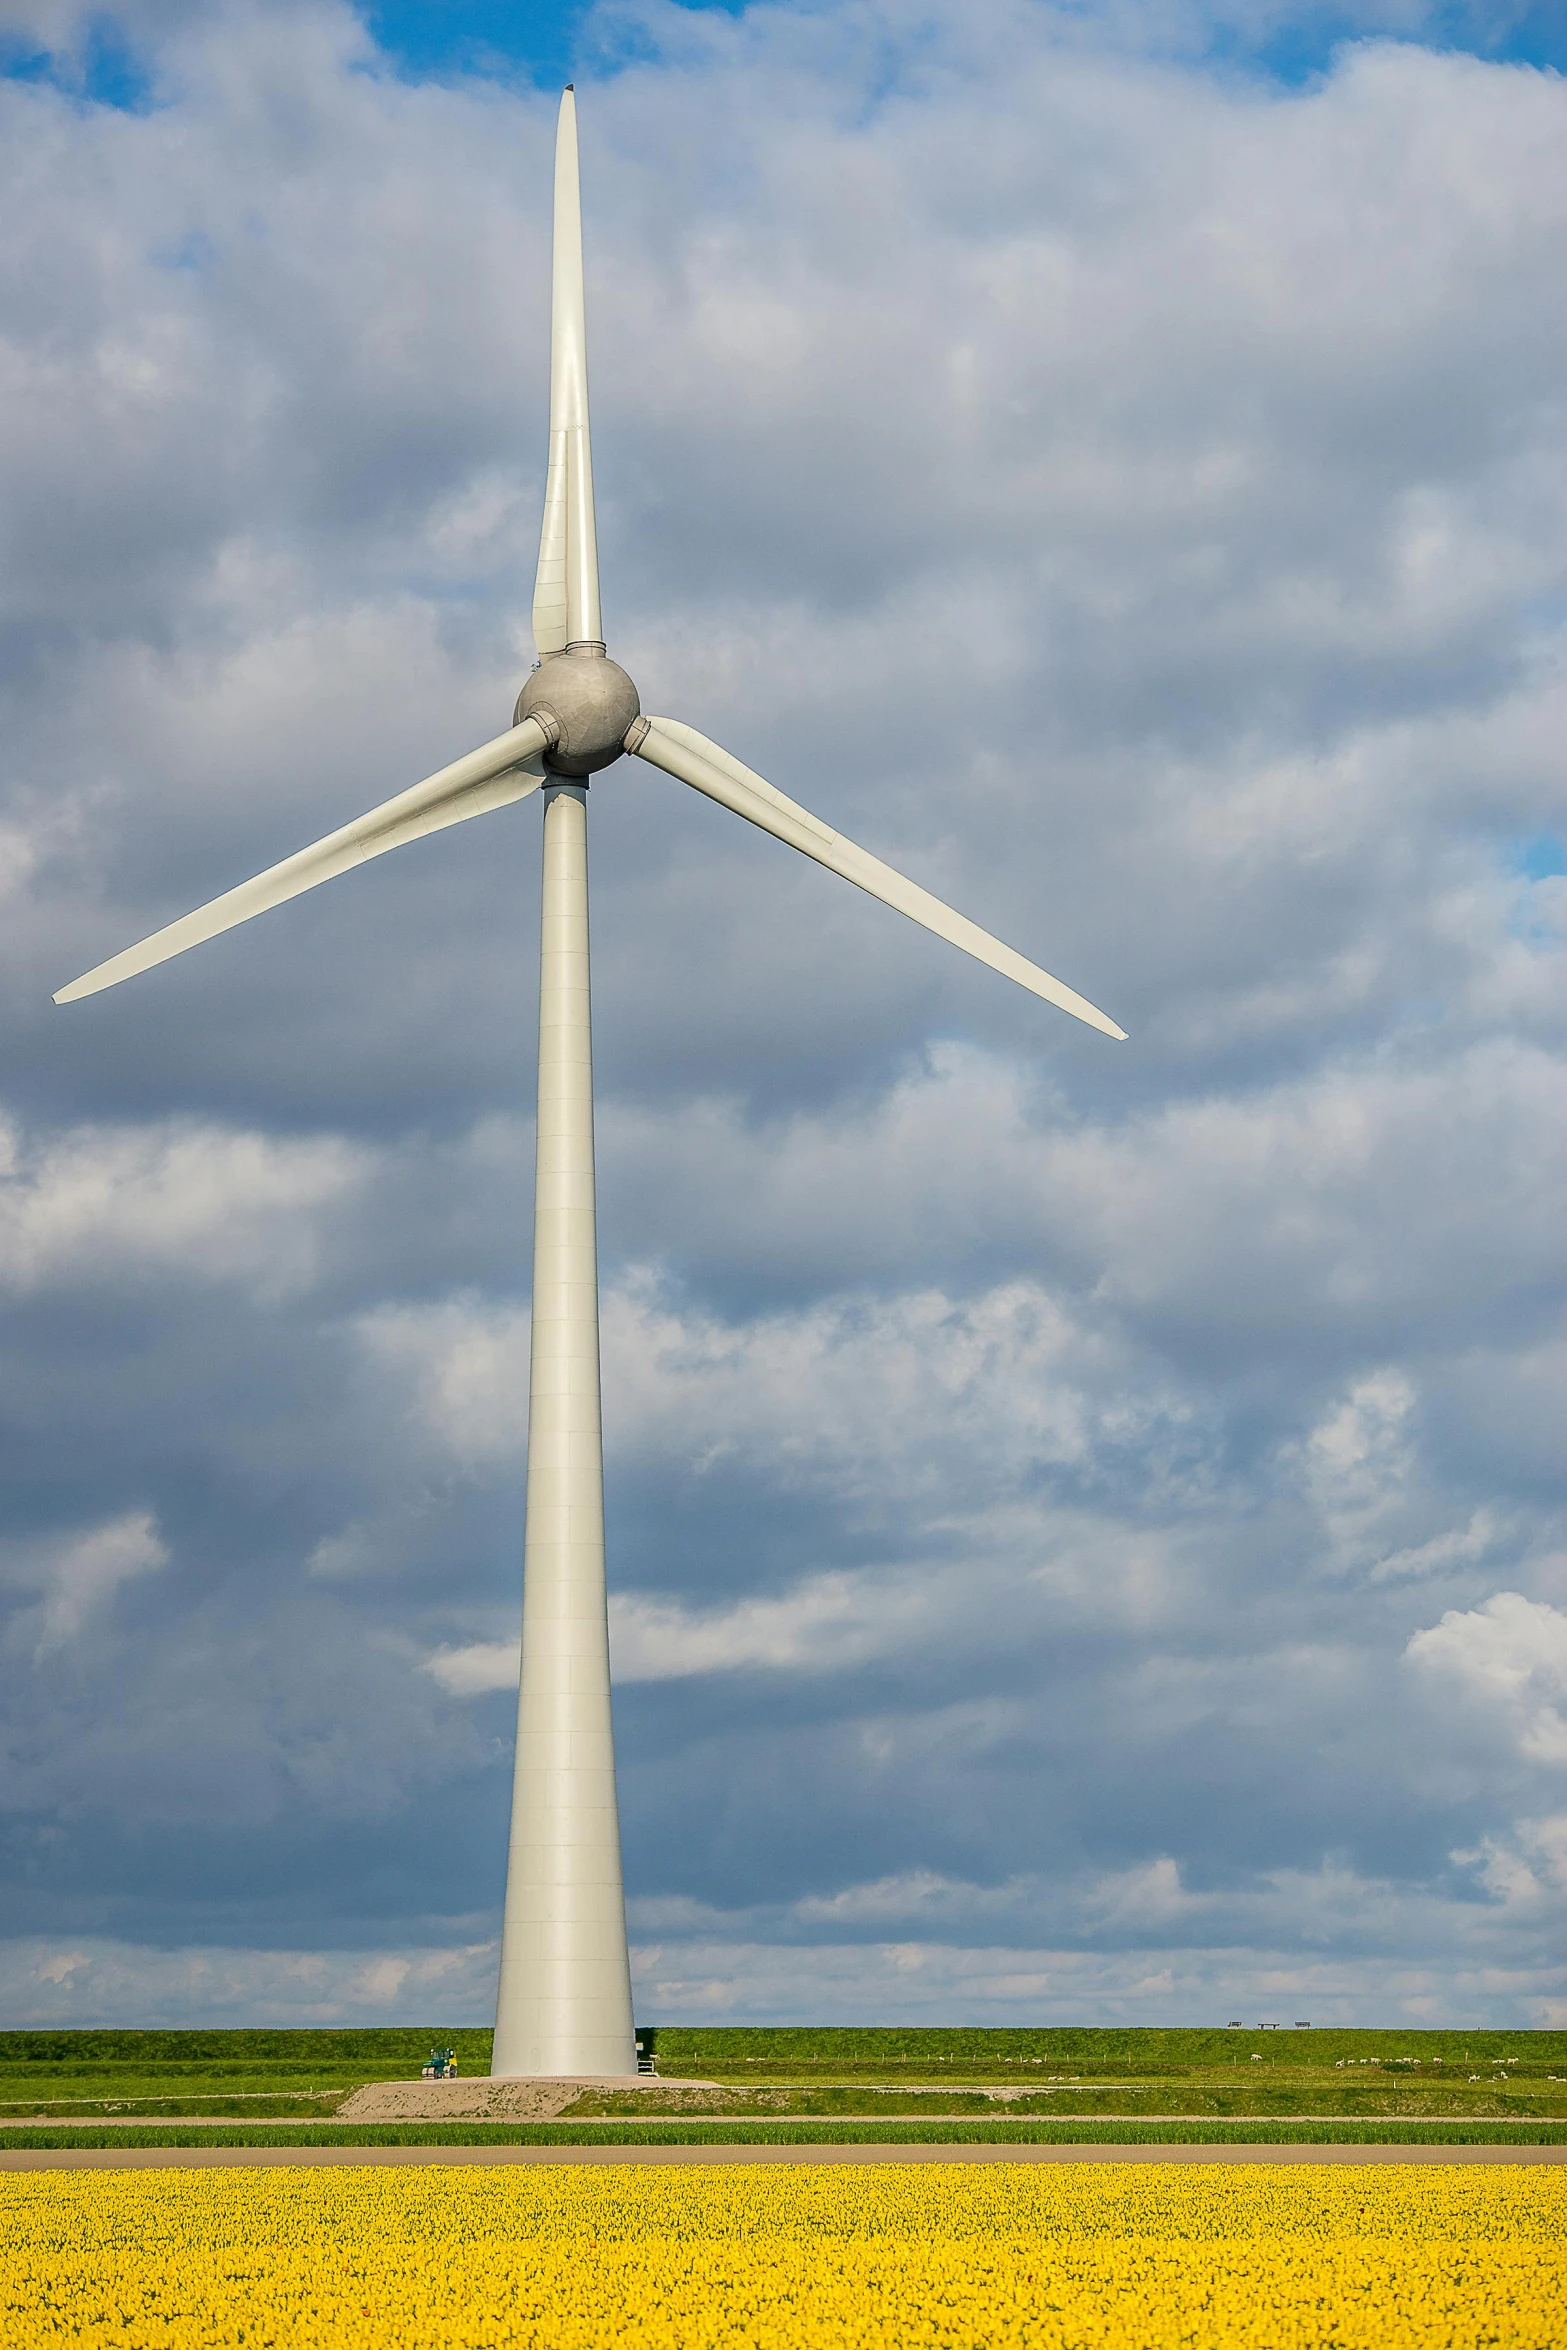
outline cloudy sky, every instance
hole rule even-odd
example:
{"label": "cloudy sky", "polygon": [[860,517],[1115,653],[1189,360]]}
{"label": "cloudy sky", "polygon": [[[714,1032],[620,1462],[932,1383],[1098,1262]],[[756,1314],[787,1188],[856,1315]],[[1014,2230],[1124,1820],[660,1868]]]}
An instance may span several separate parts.
{"label": "cloudy sky", "polygon": [[539,819],[534,801],[401,852],[115,993],[56,1010],[55,986],[502,728],[526,668],[545,416],[549,166],[558,80],[579,84],[606,627],[650,709],[686,719],[1112,1011],[1129,1045],[1071,1023],[637,762],[592,785],[611,1585],[622,1789],[639,2020],[1567,2022],[1567,1246],[1560,1204],[1567,1129],[1567,25],[1557,7],[1281,0],[888,0],[736,10],[323,0],[0,3],[0,986],[2,2021],[485,2021],[492,2009],[520,1594]]}

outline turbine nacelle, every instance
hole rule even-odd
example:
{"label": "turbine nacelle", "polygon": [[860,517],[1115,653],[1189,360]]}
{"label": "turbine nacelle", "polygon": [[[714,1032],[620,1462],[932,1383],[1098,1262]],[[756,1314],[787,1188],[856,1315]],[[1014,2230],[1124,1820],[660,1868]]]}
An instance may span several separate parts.
{"label": "turbine nacelle", "polygon": [[543,761],[550,774],[581,780],[611,764],[622,755],[627,733],[642,711],[638,691],[627,673],[607,656],[601,643],[578,643],[546,656],[524,685],[516,703],[514,726],[531,719],[552,736]]}

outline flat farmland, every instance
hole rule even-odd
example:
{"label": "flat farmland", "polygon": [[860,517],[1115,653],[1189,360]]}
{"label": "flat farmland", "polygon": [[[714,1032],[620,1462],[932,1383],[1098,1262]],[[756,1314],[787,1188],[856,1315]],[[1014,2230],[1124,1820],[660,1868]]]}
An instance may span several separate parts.
{"label": "flat farmland", "polygon": [[[816,2116],[971,2116],[1224,2119],[1331,2116],[1353,2119],[1567,2120],[1567,2034],[1262,2030],[1251,2031],[709,2031],[659,2030],[645,2034],[671,2095],[671,2111]],[[626,2095],[599,2091],[579,2100],[572,2113],[629,2111]],[[680,2089],[680,2077],[699,2075],[718,2087]],[[653,2110],[637,2093],[636,2110]]]}
{"label": "flat farmland", "polygon": [[[561,2111],[560,2122],[801,2121],[1159,2121],[1334,2120],[1423,2123],[1567,2123],[1567,2033],[1256,2029],[1195,2031],[796,2031],[654,2027],[642,2034],[658,2066],[659,2082],[633,2091],[587,2089]],[[371,2083],[414,2079],[432,2045],[454,2046],[465,2077],[488,2073],[489,2033],[434,2026],[386,2031],[18,2032],[0,2034],[0,2131],[49,2123],[135,2122],[329,2123],[354,2091]]]}
{"label": "flat farmland", "polygon": [[453,2046],[464,2072],[488,2071],[491,2033],[434,2027],[408,2030],[64,2031],[0,2032],[0,2124],[41,2118],[65,2120],[145,2115],[149,2118],[232,2116],[248,2120],[329,2118],[356,2088],[374,2081],[416,2078],[432,2046]]}

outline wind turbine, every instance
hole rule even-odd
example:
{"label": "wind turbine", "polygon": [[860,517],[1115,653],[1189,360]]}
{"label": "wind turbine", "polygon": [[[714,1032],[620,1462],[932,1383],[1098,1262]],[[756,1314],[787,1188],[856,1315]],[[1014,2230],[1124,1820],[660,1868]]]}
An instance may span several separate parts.
{"label": "wind turbine", "polygon": [[643,714],[635,684],[607,655],[601,622],[590,448],[576,113],[570,85],[561,98],[555,156],[549,461],[532,618],[539,662],[521,691],[510,730],[361,817],[122,952],[57,992],[56,1003],[76,1001],[144,971],[392,848],[543,790],[544,825],[536,1183],[522,1658],[512,1814],[492,2073],[497,2076],[634,2076],[636,2065],[612,1739],[604,1557],[586,838],[587,780],[630,752],[682,781],[1051,1003],[1118,1040],[1126,1033],[1084,998],[823,823],[688,724]]}

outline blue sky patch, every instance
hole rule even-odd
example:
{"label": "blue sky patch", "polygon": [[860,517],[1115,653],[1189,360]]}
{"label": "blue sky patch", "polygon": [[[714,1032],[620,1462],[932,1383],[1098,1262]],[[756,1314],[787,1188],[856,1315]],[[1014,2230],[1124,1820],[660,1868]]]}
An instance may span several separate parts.
{"label": "blue sky patch", "polygon": [[[1488,0],[1429,8],[1420,22],[1386,8],[1317,6],[1307,2],[1257,31],[1217,11],[1206,53],[1212,61],[1258,71],[1291,87],[1308,83],[1330,69],[1336,49],[1355,39],[1403,36],[1440,50],[1457,50],[1492,60],[1567,70],[1567,14],[1556,0],[1522,0],[1515,6]],[[413,78],[521,73],[546,87],[570,77],[582,58],[580,31],[593,12],[584,0],[410,0],[387,0],[362,12],[381,47]],[[733,0],[683,0],[690,13],[743,14]],[[599,26],[591,53],[594,62],[603,63],[605,26]],[[1088,5],[1078,21],[1090,26],[1099,10]],[[1165,46],[1150,32],[1149,47]]]}
{"label": "blue sky patch", "polygon": [[1567,847],[1559,837],[1545,831],[1517,845],[1513,859],[1514,869],[1526,879],[1536,881],[1567,875]]}
{"label": "blue sky patch", "polygon": [[[379,45],[409,77],[439,79],[455,75],[521,75],[546,88],[569,79],[578,68],[581,27],[592,12],[585,0],[561,0],[554,6],[543,0],[458,0],[451,6],[433,0],[387,0],[387,4],[369,6],[363,13]],[[691,12],[744,13],[739,7],[697,6]],[[602,59],[602,40],[593,44],[594,59]]]}
{"label": "blue sky patch", "polygon": [[153,83],[149,72],[112,16],[91,19],[74,50],[48,50],[30,37],[0,32],[0,78],[46,84],[81,102],[131,113],[146,112],[153,102]]}

